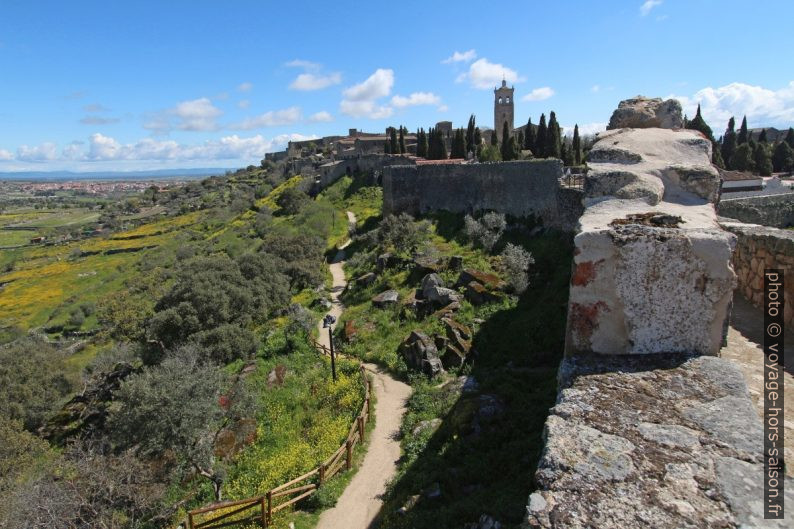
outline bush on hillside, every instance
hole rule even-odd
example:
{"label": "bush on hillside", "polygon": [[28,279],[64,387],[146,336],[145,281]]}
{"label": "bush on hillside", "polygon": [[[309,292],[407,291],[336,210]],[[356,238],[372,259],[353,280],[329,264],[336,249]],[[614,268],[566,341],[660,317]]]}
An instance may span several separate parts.
{"label": "bush on hillside", "polygon": [[466,234],[468,238],[474,245],[482,248],[489,252],[493,249],[500,239],[506,227],[506,222],[505,215],[493,212],[488,212],[478,220],[467,214],[464,220]]}
{"label": "bush on hillside", "polygon": [[529,286],[529,278],[528,274],[530,266],[535,262],[530,252],[519,246],[508,243],[501,254],[502,264],[505,270],[508,282],[514,292],[521,295]]}

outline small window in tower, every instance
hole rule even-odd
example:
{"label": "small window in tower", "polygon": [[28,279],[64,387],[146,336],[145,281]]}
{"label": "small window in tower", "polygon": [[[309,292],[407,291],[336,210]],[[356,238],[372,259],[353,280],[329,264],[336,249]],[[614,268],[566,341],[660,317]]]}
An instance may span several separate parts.
{"label": "small window in tower", "polygon": [[510,99],[508,96],[505,101],[505,103],[509,104],[510,103]]}
{"label": "small window in tower", "polygon": [[500,96],[498,99],[498,104],[502,104],[502,99]]}

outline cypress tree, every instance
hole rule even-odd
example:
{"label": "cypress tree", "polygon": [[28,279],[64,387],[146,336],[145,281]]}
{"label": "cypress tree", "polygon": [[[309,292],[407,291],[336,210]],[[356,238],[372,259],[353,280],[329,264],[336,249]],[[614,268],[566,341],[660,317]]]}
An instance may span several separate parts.
{"label": "cypress tree", "polygon": [[581,140],[579,134],[578,124],[576,124],[574,130],[573,138],[572,142],[573,156],[573,160],[575,165],[581,165],[582,161]]}
{"label": "cypress tree", "polygon": [[744,144],[748,142],[748,130],[746,116],[744,116],[737,136],[737,144],[740,145]]}
{"label": "cypress tree", "polygon": [[475,135],[476,122],[475,115],[472,114],[469,119],[466,132],[466,152],[476,152]]}
{"label": "cypress tree", "polygon": [[794,149],[794,128],[790,127],[788,130],[787,134],[784,141],[793,149]]}
{"label": "cypress tree", "polygon": [[540,120],[537,128],[535,142],[535,149],[534,156],[540,158],[545,158],[546,156],[545,152],[547,131],[546,119],[545,114],[541,114]]}
{"label": "cypress tree", "polygon": [[390,143],[389,141],[385,141],[384,144],[384,153],[387,154],[391,154],[391,148]]}
{"label": "cypress tree", "polygon": [[786,141],[780,141],[775,148],[772,157],[773,170],[776,172],[791,172],[794,168],[794,149],[791,148]]}
{"label": "cypress tree", "polygon": [[766,128],[762,128],[762,129],[759,135],[758,140],[759,143],[765,143],[769,140],[767,140],[767,135]]}
{"label": "cypress tree", "polygon": [[699,104],[698,105],[696,115],[693,119],[688,122],[685,128],[692,130],[697,130],[704,134],[707,138],[713,142],[715,142],[713,135],[713,133],[711,129],[702,117],[701,112],[701,108]]}
{"label": "cypress tree", "polygon": [[770,151],[766,143],[759,142],[755,146],[753,155],[754,155],[755,168],[761,176],[771,176],[773,167]]}
{"label": "cypress tree", "polygon": [[397,154],[399,151],[397,136],[397,130],[390,126],[390,154]]}
{"label": "cypress tree", "polygon": [[399,134],[399,150],[400,154],[404,154],[406,151],[404,132],[404,127],[400,125]]}
{"label": "cypress tree", "polygon": [[524,148],[533,152],[534,154],[535,148],[535,131],[531,121],[531,116],[528,120],[525,130]]}
{"label": "cypress tree", "polygon": [[514,154],[511,148],[511,138],[508,124],[505,121],[503,125],[502,136],[501,153],[503,161],[509,161],[515,159]]}
{"label": "cypress tree", "polygon": [[446,148],[445,140],[442,133],[440,131],[436,131],[435,135],[436,151],[436,159],[448,159],[448,154]]}
{"label": "cypress tree", "polygon": [[491,145],[495,147],[497,147],[499,146],[499,142],[498,137],[495,130],[493,130],[491,136]]}
{"label": "cypress tree", "polygon": [[546,139],[544,153],[545,157],[557,158],[561,158],[561,131],[557,121],[555,112],[551,111],[546,135]]}
{"label": "cypress tree", "polygon": [[465,137],[462,127],[456,130],[451,147],[451,151],[450,158],[466,158],[466,144]]}
{"label": "cypress tree", "polygon": [[735,121],[732,116],[728,122],[728,126],[721,142],[721,154],[727,169],[732,169],[730,161],[735,151],[737,144],[737,135],[735,131]]}
{"label": "cypress tree", "polygon": [[733,170],[740,171],[752,172],[754,168],[753,151],[748,143],[742,143],[737,146],[736,150],[731,159],[730,164]]}
{"label": "cypress tree", "polygon": [[417,157],[427,158],[428,154],[428,145],[427,136],[423,128],[420,128],[417,134]]}
{"label": "cypress tree", "polygon": [[560,154],[560,158],[565,166],[569,166],[572,165],[572,161],[571,152],[567,145],[567,142],[563,139],[561,145]]}

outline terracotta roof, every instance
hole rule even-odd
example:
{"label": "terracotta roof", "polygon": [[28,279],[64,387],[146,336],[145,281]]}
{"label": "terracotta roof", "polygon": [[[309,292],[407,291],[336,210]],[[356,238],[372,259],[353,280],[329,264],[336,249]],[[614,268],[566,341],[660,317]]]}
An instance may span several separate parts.
{"label": "terracotta roof", "polygon": [[462,164],[467,160],[458,158],[458,159],[429,160],[423,159],[416,159],[416,165],[441,165]]}

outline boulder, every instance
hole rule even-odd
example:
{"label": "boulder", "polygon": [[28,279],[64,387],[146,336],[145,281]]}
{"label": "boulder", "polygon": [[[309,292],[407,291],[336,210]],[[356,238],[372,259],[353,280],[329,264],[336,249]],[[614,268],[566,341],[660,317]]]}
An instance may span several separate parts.
{"label": "boulder", "polygon": [[375,273],[369,272],[355,279],[355,284],[362,286],[367,286],[371,284],[375,281],[377,277]]}
{"label": "boulder", "polygon": [[405,360],[407,365],[412,368],[420,371],[431,377],[437,375],[443,371],[441,361],[438,355],[438,351],[433,340],[425,334],[418,330],[414,330],[399,347],[398,351]]}
{"label": "boulder", "polygon": [[257,427],[257,423],[256,419],[250,418],[244,418],[235,422],[230,426],[223,429],[217,435],[213,449],[215,456],[223,460],[230,460],[245,447],[253,443],[256,439]]}
{"label": "boulder", "polygon": [[461,308],[459,301],[453,301],[440,309],[433,313],[433,317],[441,318],[450,317]]}
{"label": "boulder", "polygon": [[397,265],[399,261],[397,257],[390,253],[385,253],[378,256],[376,260],[376,267],[379,273],[389,268],[391,268]]}
{"label": "boulder", "polygon": [[425,291],[424,292],[425,298],[432,303],[442,306],[447,306],[453,303],[459,303],[460,299],[460,294],[456,291],[448,288],[438,287],[432,287]]}
{"label": "boulder", "polygon": [[429,273],[422,278],[421,285],[421,290],[424,296],[427,297],[427,291],[434,287],[443,287],[445,286],[443,281],[439,275],[435,273]]}
{"label": "boulder", "polygon": [[394,305],[398,302],[399,298],[399,293],[395,290],[388,290],[381,293],[372,298],[372,302],[375,307],[383,309]]}
{"label": "boulder", "polygon": [[283,385],[287,373],[287,369],[285,365],[279,364],[268,373],[267,380],[267,387],[271,388],[275,386],[279,387]]}
{"label": "boulder", "polygon": [[420,421],[414,428],[412,431],[412,435],[415,437],[419,435],[428,430],[435,431],[441,425],[442,421],[440,418],[432,418],[434,419]]}
{"label": "boulder", "polygon": [[357,329],[353,320],[348,320],[345,322],[343,334],[344,340],[348,343],[352,342],[356,337],[358,333],[358,329]]}
{"label": "boulder", "polygon": [[493,302],[499,301],[502,297],[492,292],[480,283],[476,281],[471,281],[466,286],[464,296],[471,304],[477,306]]}
{"label": "boulder", "polygon": [[456,284],[459,286],[464,286],[469,284],[470,282],[475,281],[492,290],[498,290],[503,289],[507,284],[495,274],[488,273],[473,269],[464,269],[459,276]]}
{"label": "boulder", "polygon": [[402,302],[402,306],[400,315],[402,319],[406,319],[412,316],[418,318],[425,316],[428,311],[428,304],[425,300],[421,299],[421,291],[415,290],[410,293]]}
{"label": "boulder", "polygon": [[462,269],[463,261],[463,256],[453,256],[448,259],[447,269],[455,271],[459,271]]}
{"label": "boulder", "polygon": [[660,98],[649,98],[641,96],[629,99],[620,102],[618,107],[612,114],[607,130],[623,128],[661,128],[674,129],[683,127],[682,109],[680,104],[677,100],[671,99],[664,101]]}
{"label": "boulder", "polygon": [[446,369],[462,366],[471,350],[472,331],[466,326],[449,318],[444,318],[442,321],[445,327],[446,337],[444,340],[445,345],[442,356],[442,364]]}
{"label": "boulder", "polygon": [[432,274],[443,270],[444,264],[439,258],[427,256],[416,256],[413,260],[412,265],[418,274]]}

